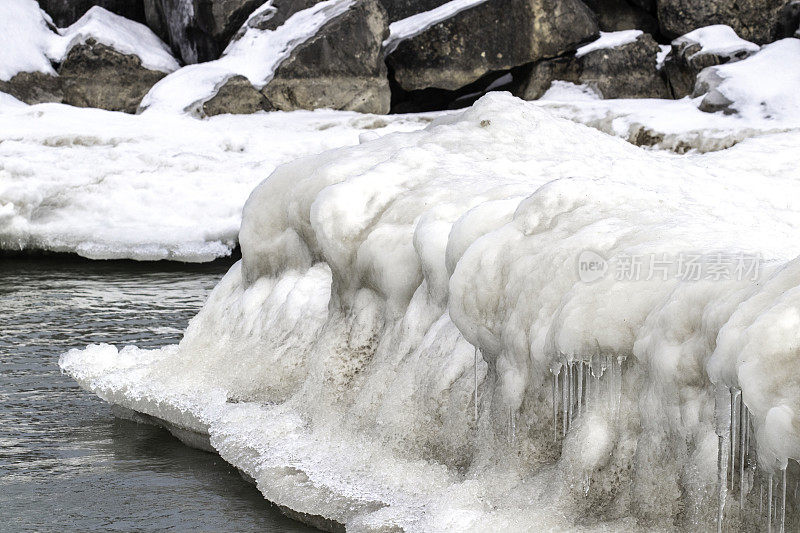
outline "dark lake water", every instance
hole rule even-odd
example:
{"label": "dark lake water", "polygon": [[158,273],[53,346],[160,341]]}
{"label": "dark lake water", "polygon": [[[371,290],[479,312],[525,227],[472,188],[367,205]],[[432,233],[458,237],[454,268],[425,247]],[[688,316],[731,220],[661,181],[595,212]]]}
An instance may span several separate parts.
{"label": "dark lake water", "polygon": [[59,372],[58,356],[69,349],[102,342],[153,347],[176,343],[190,318],[195,314],[229,265],[190,266],[120,262],[98,262],[58,259],[11,259],[0,257],[0,531],[267,531],[311,531],[274,510],[254,487],[241,479],[236,470],[215,455],[185,447],[162,429],[113,418],[110,407]]}

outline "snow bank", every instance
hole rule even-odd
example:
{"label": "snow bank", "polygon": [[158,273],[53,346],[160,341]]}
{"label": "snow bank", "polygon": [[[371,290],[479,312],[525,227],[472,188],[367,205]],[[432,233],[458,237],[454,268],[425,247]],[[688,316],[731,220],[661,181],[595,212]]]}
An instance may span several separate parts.
{"label": "snow bank", "polygon": [[55,75],[51,62],[59,57],[59,44],[54,42],[54,34],[48,25],[49,21],[35,0],[3,0],[0,4],[0,57],[0,81],[7,81],[20,72],[38,72]]}
{"label": "snow bank", "polygon": [[576,57],[581,57],[591,52],[602,49],[606,49],[620,47],[633,42],[644,33],[640,30],[623,30],[612,32],[600,32],[600,37],[596,40],[579,48],[576,52]]}
{"label": "snow bank", "polygon": [[176,113],[191,112],[200,104],[214,96],[217,90],[230,78],[236,75],[245,76],[255,87],[262,89],[271,79],[276,69],[292,52],[295,48],[315,35],[326,23],[347,11],[352,5],[354,0],[326,0],[294,14],[275,30],[261,29],[255,22],[273,16],[276,10],[271,0],[254,11],[240,30],[241,34],[234,38],[218,60],[188,66],[159,81],[144,98],[141,105],[141,110],[156,110]]}
{"label": "snow bank", "polygon": [[90,39],[107,45],[122,53],[139,56],[146,68],[168,72],[178,69],[178,64],[165,44],[146,26],[114,14],[98,6],[93,7],[70,27],[56,32],[51,20],[39,7],[35,0],[4,0],[0,5],[0,48],[3,52],[0,56],[0,81],[7,81],[20,72],[40,72],[56,76],[52,63],[61,63],[73,47]]}
{"label": "snow bank", "polygon": [[703,71],[698,77],[698,87],[705,85],[711,89],[706,98],[720,104],[725,103],[742,116],[756,118],[766,116],[800,121],[800,67],[800,40],[793,38],[787,38],[762,47],[761,51],[742,61],[711,67]]}
{"label": "snow bank", "polygon": [[[224,458],[254,477],[266,498],[301,512],[321,515],[357,530],[451,531],[456,530],[711,530],[716,519],[718,442],[728,443],[728,387],[740,390],[751,413],[753,454],[767,470],[798,458],[800,398],[796,318],[800,291],[800,174],[796,162],[800,131],[751,139],[723,152],[682,157],[643,149],[552,115],[539,106],[493,92],[462,113],[440,118],[423,131],[394,134],[279,166],[247,199],[240,236],[243,257],[220,282],[178,346],[152,351],[102,345],[68,352],[59,364],[82,385],[107,400],[206,433]],[[757,516],[758,488],[745,497],[748,511]],[[746,526],[746,512],[727,517],[733,530]]]}
{"label": "snow bank", "polygon": [[208,261],[229,254],[236,243],[242,207],[251,190],[278,165],[300,156],[359,142],[360,132],[383,134],[389,131],[423,128],[427,117],[379,117],[341,112],[301,112],[218,117],[203,121],[177,116],[134,116],[93,109],[81,109],[55,104],[25,106],[9,97],[0,99],[0,248],[7,250],[33,249],[75,253],[94,259],[125,258],[148,260]]}
{"label": "snow bank", "polygon": [[394,51],[400,42],[414,37],[422,33],[431,27],[452,17],[465,10],[485,2],[487,0],[451,0],[433,9],[416,14],[401,20],[391,23],[389,27],[390,33],[389,37],[383,42],[384,54],[387,55]]}

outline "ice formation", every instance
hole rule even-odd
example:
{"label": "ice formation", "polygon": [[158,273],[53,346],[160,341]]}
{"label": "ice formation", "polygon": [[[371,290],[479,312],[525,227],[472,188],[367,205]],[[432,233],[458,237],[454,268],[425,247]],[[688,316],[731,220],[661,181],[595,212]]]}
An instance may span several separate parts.
{"label": "ice formation", "polygon": [[798,131],[748,139],[723,152],[683,156],[647,150],[555,116],[540,106],[494,92],[459,114],[441,117],[424,130],[388,135],[284,164],[252,192],[245,206],[240,236],[243,257],[216,287],[178,346],[155,350],[96,345],[62,355],[60,366],[83,386],[109,401],[168,421],[174,427],[207,435],[222,456],[254,479],[267,499],[300,512],[321,516],[356,530],[454,531],[715,529],[719,513],[726,528],[796,530],[800,518],[793,495],[799,479],[800,323],[800,171],[797,164]]}
{"label": "ice formation", "polygon": [[297,157],[359,142],[359,135],[365,132],[379,136],[392,131],[420,129],[429,121],[429,115],[384,117],[329,111],[258,114],[249,116],[223,116],[201,121],[184,116],[153,114],[135,116],[94,109],[80,109],[58,104],[26,105],[0,92],[0,249],[70,252],[95,259],[207,261],[230,254],[236,244],[242,208],[251,190],[276,166]]}
{"label": "ice formation", "polygon": [[217,90],[230,78],[236,75],[245,76],[256,88],[261,89],[272,79],[275,71],[296,47],[315,35],[326,23],[348,10],[353,5],[353,0],[325,0],[294,14],[276,29],[261,29],[255,21],[268,20],[277,10],[270,0],[253,12],[223,53],[220,59],[199,64],[189,65],[158,82],[143,99],[140,109],[181,113],[186,112],[195,113],[198,106],[214,96]]}

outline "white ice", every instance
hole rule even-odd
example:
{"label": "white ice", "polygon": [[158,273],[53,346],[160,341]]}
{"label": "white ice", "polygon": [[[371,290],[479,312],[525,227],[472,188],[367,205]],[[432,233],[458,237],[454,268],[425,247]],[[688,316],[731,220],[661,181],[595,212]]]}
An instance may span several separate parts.
{"label": "white ice", "polygon": [[[684,156],[644,149],[552,114],[540,105],[493,92],[463,112],[441,117],[424,130],[391,134],[282,165],[253,191],[246,203],[240,236],[243,257],[221,281],[178,345],[152,351],[101,345],[65,353],[60,367],[102,398],[207,434],[223,457],[255,478],[266,498],[296,510],[336,520],[355,530],[400,529],[411,531],[710,529],[716,516],[717,437],[714,423],[715,387],[739,386],[753,414],[760,460],[767,468],[798,457],[800,400],[797,323],[800,288],[800,170],[797,165],[798,130],[746,139],[728,150]],[[763,261],[754,277],[681,279],[673,262],[662,277],[628,281],[611,271],[591,284],[579,280],[577,259],[586,249],[614,265],[627,258],[687,253],[758,254]],[[553,442],[550,370],[565,359],[613,362],[594,383],[594,397],[563,441]],[[479,348],[478,421],[474,421],[475,347]]]}
{"label": "white ice", "polygon": [[315,35],[326,23],[347,11],[352,5],[354,0],[326,0],[294,14],[275,30],[261,30],[253,22],[274,14],[276,10],[271,0],[254,11],[242,27],[239,34],[228,46],[219,59],[201,64],[189,65],[162,79],[147,93],[141,104],[141,110],[178,113],[187,112],[197,114],[198,106],[214,96],[226,80],[236,75],[245,76],[258,89],[263,88],[272,78],[275,71],[294,49]]}
{"label": "white ice", "polygon": [[182,116],[151,114],[134,116],[94,109],[82,109],[56,104],[27,106],[0,92],[0,248],[14,250],[26,249],[70,252],[92,258],[169,259],[183,261],[207,261],[229,254],[236,243],[242,207],[251,189],[280,164],[300,156],[359,142],[359,133],[372,132],[381,135],[391,131],[423,128],[427,117],[382,117],[342,112],[304,112],[260,114],[249,116],[223,116],[201,121]]}
{"label": "white ice", "polygon": [[633,42],[644,33],[640,30],[624,30],[612,32],[600,32],[600,37],[596,40],[581,47],[576,52],[576,57],[581,57],[591,52],[598,50],[620,47]]}
{"label": "white ice", "polygon": [[35,0],[3,0],[0,4],[0,71],[0,81],[7,81],[20,72],[38,72],[56,75],[50,61],[60,58],[59,42],[54,43],[55,34],[48,26],[48,19]]}

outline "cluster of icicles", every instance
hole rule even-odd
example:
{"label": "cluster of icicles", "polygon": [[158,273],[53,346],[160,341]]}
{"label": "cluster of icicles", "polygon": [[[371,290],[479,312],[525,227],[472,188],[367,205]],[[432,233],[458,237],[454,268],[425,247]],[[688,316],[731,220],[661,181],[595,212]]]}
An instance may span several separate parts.
{"label": "cluster of icicles", "polygon": [[[787,467],[783,468],[778,475],[758,468],[756,449],[757,444],[754,437],[752,417],[743,401],[741,389],[729,389],[730,399],[730,417],[727,422],[727,427],[718,432],[718,477],[719,503],[717,521],[717,531],[722,532],[725,515],[726,502],[729,491],[734,498],[738,495],[738,504],[740,512],[744,516],[748,501],[748,497],[758,485],[758,510],[759,524],[769,533],[775,529],[781,533],[785,533],[786,521]],[[720,406],[715,416],[719,418],[728,416],[719,412]],[[797,485],[794,492],[797,496]]]}
{"label": "cluster of icicles", "polygon": [[[766,472],[758,467],[755,438],[751,416],[739,389],[730,389],[730,418],[724,431],[719,431],[718,471],[719,505],[717,517],[717,531],[722,532],[725,519],[725,508],[729,493],[738,496],[739,514],[744,514],[748,504],[748,496],[758,487],[758,528],[770,533],[774,530],[780,533],[785,533],[786,521],[787,473],[786,467],[777,474]],[[592,356],[587,360],[567,359],[551,368],[552,378],[553,437],[556,443],[560,437],[564,438],[579,416],[593,408],[607,405],[608,412],[615,416],[619,413],[622,395],[622,371],[626,356]],[[481,352],[475,348],[475,383],[474,400],[476,421],[478,417],[478,364]],[[515,413],[510,409],[508,419],[508,441],[514,443],[516,427]],[[591,480],[588,472],[584,481],[584,493],[588,494]],[[794,488],[796,498],[798,488]]]}

